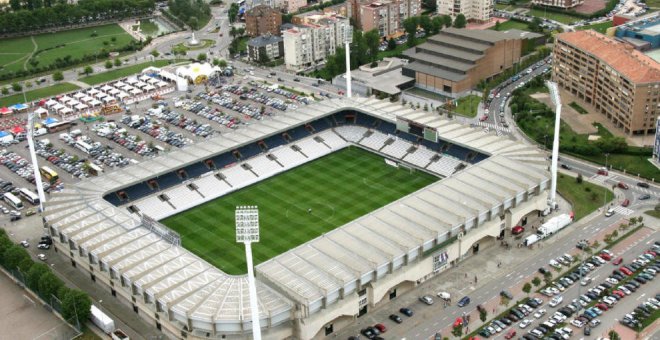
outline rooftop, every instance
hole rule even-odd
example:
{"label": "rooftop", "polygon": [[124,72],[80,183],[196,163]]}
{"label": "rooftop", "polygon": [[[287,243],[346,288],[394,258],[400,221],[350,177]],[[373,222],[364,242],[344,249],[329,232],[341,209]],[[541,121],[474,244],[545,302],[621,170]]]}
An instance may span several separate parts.
{"label": "rooftop", "polygon": [[557,36],[559,40],[588,53],[601,60],[613,68],[632,81],[638,83],[660,82],[660,64],[651,58],[636,50],[631,46],[591,30],[562,33]]}
{"label": "rooftop", "polygon": [[269,35],[263,35],[265,36],[260,36],[249,40],[247,44],[250,46],[260,47],[269,45],[281,42],[283,39],[282,37]]}

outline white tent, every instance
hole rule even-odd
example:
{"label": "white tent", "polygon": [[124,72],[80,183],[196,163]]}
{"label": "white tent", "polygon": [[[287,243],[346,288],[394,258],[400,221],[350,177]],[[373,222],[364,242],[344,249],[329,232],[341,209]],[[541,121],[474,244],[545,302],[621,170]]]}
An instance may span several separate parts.
{"label": "white tent", "polygon": [[160,81],[155,85],[160,88],[165,87],[169,84],[163,81]]}
{"label": "white tent", "polygon": [[99,101],[95,99],[93,100],[89,103],[88,103],[91,107],[95,107],[100,105],[103,104]]}
{"label": "white tent", "polygon": [[58,103],[51,108],[56,111],[60,111],[61,109],[65,108],[65,106],[59,103]]}
{"label": "white tent", "polygon": [[94,88],[93,88],[89,90],[88,89],[87,93],[89,96],[93,96],[98,93],[100,92],[100,91]]}
{"label": "white tent", "polygon": [[74,93],[73,97],[79,100],[80,100],[80,98],[87,96],[84,93],[80,92],[79,92],[75,94]]}
{"label": "white tent", "polygon": [[82,98],[81,97],[80,101],[86,103],[88,103],[94,100],[94,98],[87,96],[86,96]]}
{"label": "white tent", "polygon": [[123,83],[125,82],[119,81],[114,84],[113,85],[114,87],[119,88],[120,88],[127,85],[128,84]]}
{"label": "white tent", "polygon": [[150,79],[152,78],[146,75],[143,75],[139,77],[139,80],[145,82],[149,80]]}
{"label": "white tent", "polygon": [[105,93],[100,92],[95,95],[96,99],[101,99],[107,96]]}
{"label": "white tent", "polygon": [[177,75],[185,78],[195,83],[199,83],[204,81],[209,78],[217,72],[222,70],[218,67],[214,67],[208,63],[199,64],[201,63],[195,63],[177,68],[176,73]]}
{"label": "white tent", "polygon": [[130,93],[134,95],[137,95],[142,93],[142,91],[140,89],[134,88],[130,90]]}
{"label": "white tent", "polygon": [[150,84],[154,84],[159,82],[159,80],[155,78],[151,77],[149,77],[149,78],[146,82]]}
{"label": "white tent", "polygon": [[75,109],[79,111],[82,110],[86,109],[89,107],[86,105],[81,103],[77,105],[76,104]]}
{"label": "white tent", "polygon": [[116,95],[121,92],[121,91],[115,88],[111,89],[113,90],[108,91],[108,94],[111,95],[115,96]]}
{"label": "white tent", "polygon": [[130,95],[128,95],[128,94],[124,92],[120,92],[117,96],[120,100],[122,100]]}
{"label": "white tent", "polygon": [[67,107],[64,107],[64,108],[58,111],[61,115],[65,115],[69,114],[73,112],[73,110]]}
{"label": "white tent", "polygon": [[34,111],[35,115],[36,114],[40,117],[45,114],[46,115],[50,114],[48,113],[50,112],[46,109],[42,107],[39,108]]}
{"label": "white tent", "polygon": [[132,85],[138,82],[137,78],[133,77],[129,78],[128,77],[125,81],[127,84],[131,84]]}
{"label": "white tent", "polygon": [[107,103],[111,103],[116,101],[116,99],[115,98],[111,96],[108,96],[103,98],[103,102],[107,104]]}
{"label": "white tent", "polygon": [[52,99],[50,99],[44,104],[49,108],[54,106],[58,104],[58,102]]}
{"label": "white tent", "polygon": [[70,98],[72,97],[65,96],[63,96],[59,98],[60,103],[66,104],[68,102],[74,99]]}
{"label": "white tent", "polygon": [[155,90],[155,87],[151,85],[148,85],[143,89],[148,92]]}

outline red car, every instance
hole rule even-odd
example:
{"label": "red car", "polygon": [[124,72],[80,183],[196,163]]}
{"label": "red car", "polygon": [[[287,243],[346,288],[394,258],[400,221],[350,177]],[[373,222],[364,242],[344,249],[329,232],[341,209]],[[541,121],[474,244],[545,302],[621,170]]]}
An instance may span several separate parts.
{"label": "red car", "polygon": [[619,270],[626,275],[629,276],[633,274],[632,271],[631,271],[627,268],[623,267],[622,266]]}
{"label": "red car", "polygon": [[610,261],[611,260],[611,256],[609,254],[605,253],[602,253],[598,255],[602,258],[602,259],[606,261]]}
{"label": "red car", "polygon": [[597,172],[598,175],[608,176],[608,171],[604,168],[599,168]]}
{"label": "red car", "polygon": [[616,290],[611,293],[615,294],[621,298],[625,297],[625,295],[622,291]]}
{"label": "red car", "polygon": [[516,332],[515,329],[511,329],[506,333],[505,338],[506,339],[511,339],[516,336]]}
{"label": "red car", "polygon": [[658,256],[657,255],[657,253],[653,251],[649,250],[648,249],[645,253],[652,255],[654,257]]}
{"label": "red car", "polygon": [[387,330],[386,326],[385,326],[381,323],[377,323],[379,324],[374,325],[374,328],[378,329],[381,333],[385,333]]}
{"label": "red car", "polygon": [[512,228],[512,233],[513,235],[517,235],[523,233],[525,229],[521,226],[519,225]]}
{"label": "red car", "polygon": [[621,205],[624,207],[625,207],[629,206],[630,202],[629,199],[625,199],[622,203]]}
{"label": "red car", "polygon": [[625,190],[629,189],[628,185],[622,182],[620,182],[616,185],[620,188]]}
{"label": "red car", "polygon": [[603,303],[599,303],[594,306],[603,311],[607,311],[608,309],[607,305],[606,305]]}

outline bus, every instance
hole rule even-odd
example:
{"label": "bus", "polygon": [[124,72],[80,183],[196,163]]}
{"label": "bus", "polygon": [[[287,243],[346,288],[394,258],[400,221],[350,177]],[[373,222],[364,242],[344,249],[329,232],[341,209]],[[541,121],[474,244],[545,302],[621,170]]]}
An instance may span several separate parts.
{"label": "bus", "polygon": [[89,144],[81,140],[78,140],[75,145],[75,147],[84,152],[87,154],[88,154],[92,151],[93,147]]}
{"label": "bus", "polygon": [[39,196],[30,190],[26,188],[20,188],[19,191],[20,196],[22,197],[33,205],[38,205],[40,201]]}
{"label": "bus", "polygon": [[59,177],[57,173],[50,168],[46,166],[42,166],[40,169],[40,173],[44,179],[45,179],[51,184],[55,183],[58,181]]}
{"label": "bus", "polygon": [[48,130],[48,133],[51,133],[67,129],[71,127],[72,123],[69,121],[64,121],[62,122],[58,122],[46,125],[46,129]]}
{"label": "bus", "polygon": [[6,203],[13,207],[15,209],[20,210],[24,208],[23,204],[21,200],[11,193],[5,193],[3,197]]}

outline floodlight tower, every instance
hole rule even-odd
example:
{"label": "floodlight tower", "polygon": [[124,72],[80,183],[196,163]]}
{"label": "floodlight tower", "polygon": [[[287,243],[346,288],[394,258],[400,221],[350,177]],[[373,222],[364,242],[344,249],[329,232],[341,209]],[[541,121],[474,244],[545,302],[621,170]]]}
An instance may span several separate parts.
{"label": "floodlight tower", "polygon": [[350,44],[352,41],[352,26],[349,24],[344,27],[345,52],[346,62],[346,94],[347,98],[352,98],[352,86],[350,62]]}
{"label": "floodlight tower", "polygon": [[260,327],[256,288],[253,267],[251,244],[253,242],[259,242],[259,218],[257,206],[237,206],[235,211],[236,237],[236,241],[245,245],[248,274],[248,281],[253,337],[254,340],[261,340],[261,331]]}
{"label": "floodlight tower", "polygon": [[[34,126],[33,119],[34,115],[34,111],[31,106],[28,110],[27,135],[28,146],[33,168],[34,173],[35,183],[37,187],[37,193],[39,197],[39,211],[43,213],[43,204],[45,200],[45,196],[43,186],[36,155],[34,143]],[[24,100],[27,105],[27,101],[25,97],[25,92],[23,92]]]}
{"label": "floodlight tower", "polygon": [[557,206],[556,200],[557,172],[559,145],[559,140],[561,113],[561,102],[558,88],[556,83],[551,81],[547,81],[546,84],[550,92],[550,97],[555,107],[555,121],[552,153],[551,166],[551,187],[548,199],[548,204],[549,212]]}

